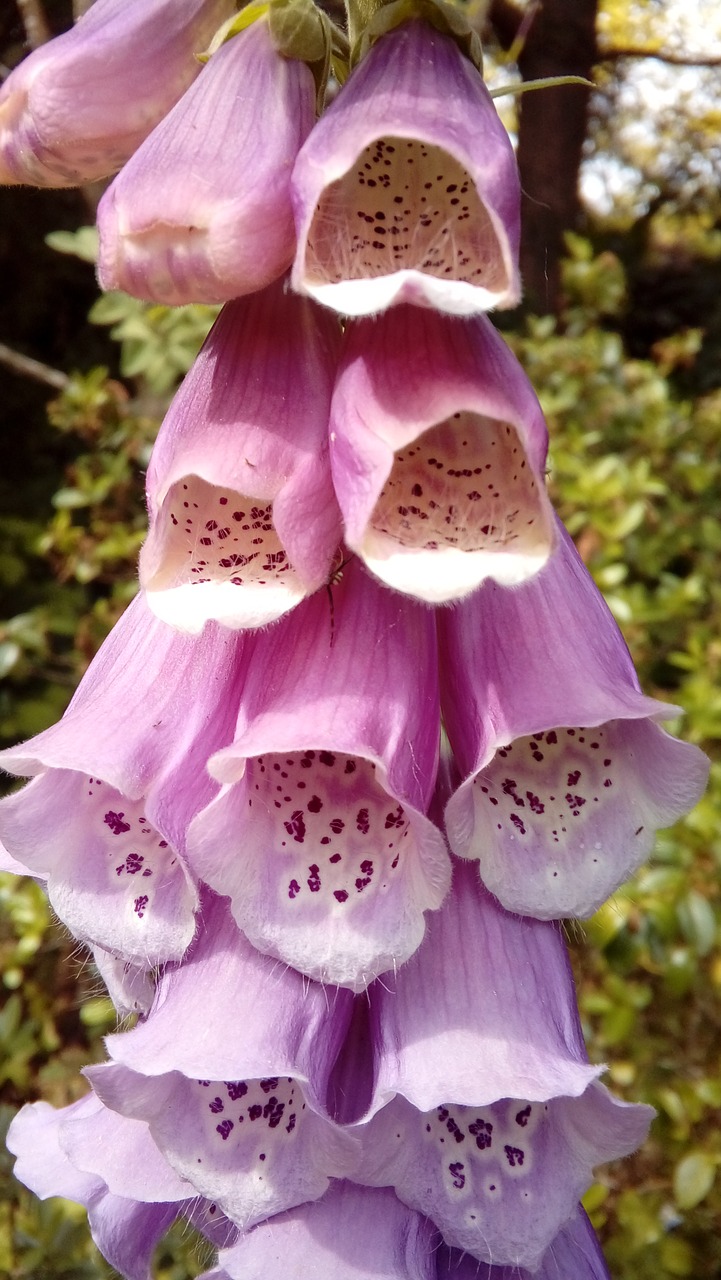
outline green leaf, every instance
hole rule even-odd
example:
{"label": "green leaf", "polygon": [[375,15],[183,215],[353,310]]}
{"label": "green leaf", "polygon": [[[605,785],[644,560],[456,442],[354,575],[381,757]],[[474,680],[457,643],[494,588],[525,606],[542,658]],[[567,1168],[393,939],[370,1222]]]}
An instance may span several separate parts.
{"label": "green leaf", "polygon": [[680,1208],[686,1210],[692,1209],[704,1199],[712,1188],[715,1178],[715,1164],[712,1158],[704,1152],[694,1151],[682,1159],[675,1169],[673,1183],[675,1200]]}

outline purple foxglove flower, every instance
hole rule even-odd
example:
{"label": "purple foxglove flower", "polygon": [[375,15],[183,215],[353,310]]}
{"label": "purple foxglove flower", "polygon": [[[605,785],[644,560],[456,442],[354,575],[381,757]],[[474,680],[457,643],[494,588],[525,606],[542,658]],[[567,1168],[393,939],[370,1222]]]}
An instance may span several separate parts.
{"label": "purple foxglove flower", "polygon": [[338,335],[335,322],[307,301],[286,293],[279,282],[265,292],[226,306],[175,398],[158,436],[149,468],[147,486],[151,530],[140,556],[140,577],[152,609],[167,622],[188,632],[199,632],[209,618],[233,628],[256,627],[273,621],[328,580],[341,536],[341,521],[330,474],[327,428]]}
{"label": "purple foxglove flower", "polygon": [[478,71],[462,54],[454,41],[420,20],[411,20],[380,38],[315,127],[299,155],[293,176],[298,243],[292,286],[343,313],[359,316],[377,312],[398,301],[413,302],[461,315],[517,304],[520,294],[518,263],[520,183],[511,144]]}
{"label": "purple foxglove flower", "polygon": [[672,824],[697,802],[707,780],[708,762],[699,748],[672,738],[655,722],[677,715],[677,709],[642,695],[628,650],[612,616],[564,529],[558,549],[539,576],[510,593],[489,583],[459,608],[439,614],[443,712],[451,745],[464,781],[446,808],[446,824],[453,852],[479,861],[482,880],[509,910],[545,918],[591,914],[650,853],[656,830]]}
{"label": "purple foxglove flower", "polygon": [[[373,1095],[368,1118],[355,1126],[365,1148],[363,1161],[353,1178],[369,1185],[392,1186],[403,1202],[432,1218],[449,1244],[471,1253],[478,1261],[536,1269],[555,1236],[572,1215],[597,1163],[631,1153],[644,1137],[653,1110],[616,1101],[596,1079],[602,1069],[588,1063],[578,1020],[572,978],[561,934],[554,924],[510,916],[484,891],[470,866],[455,864],[453,888],[442,909],[430,916],[424,943],[406,965],[370,988],[367,1014],[374,1061]],[[358,1053],[349,1055],[344,1087],[348,1096],[365,1092],[368,1065]]]}
{"label": "purple foxglove flower", "polygon": [[242,642],[215,626],[197,640],[178,635],[153,617],[141,596],[136,599],[98,652],[61,722],[24,744],[0,753],[0,764],[15,775],[37,775],[27,787],[0,802],[0,834],[19,867],[46,881],[53,909],[79,939],[144,969],[181,956],[194,936],[197,890],[183,860],[185,828],[193,814],[207,803],[217,789],[204,768],[209,754],[231,739],[239,694]]}
{"label": "purple foxglove flower", "polygon": [[471,1255],[442,1247],[438,1252],[436,1280],[611,1280],[596,1235],[580,1204],[573,1218],[563,1227],[545,1253],[540,1268],[532,1273],[515,1265],[499,1266],[480,1264]]}
{"label": "purple foxglove flower", "polygon": [[239,35],[225,42],[212,56],[194,84],[136,152],[101,200],[98,212],[99,245],[98,276],[104,289],[121,289],[143,299],[175,306],[192,302],[218,303],[263,288],[290,267],[296,246],[289,182],[294,160],[315,119],[315,83],[307,64],[277,53],[266,18],[261,18]]}
{"label": "purple foxglove flower", "polygon": [[435,781],[439,740],[435,624],[432,612],[381,588],[353,560],[333,590],[333,614],[326,593],[319,592],[271,630],[255,636],[234,744],[210,758],[211,775],[224,785],[217,798],[196,817],[188,833],[188,860],[195,873],[219,893],[230,896],[236,921],[254,945],[318,980],[361,990],[374,976],[408,959],[423,937],[425,911],[440,906],[449,883],[449,858],[440,831],[425,816]]}
{"label": "purple foxglove flower", "polygon": [[77,1166],[66,1152],[63,1138],[72,1125],[87,1118],[92,1102],[85,1098],[58,1112],[44,1101],[25,1106],[11,1123],[7,1140],[8,1149],[17,1157],[15,1175],[39,1197],[61,1196],[86,1206],[92,1236],[101,1254],[128,1280],[151,1280],[150,1265],[156,1244],[177,1217],[182,1205],[165,1200],[170,1179],[179,1187],[179,1181],[170,1169],[164,1183],[160,1170],[160,1158],[149,1137],[143,1141],[142,1125],[135,1126],[128,1147],[116,1152],[110,1137],[118,1137],[101,1125],[97,1132],[105,1154],[114,1170],[121,1172],[122,1156],[129,1155],[125,1186],[136,1176],[139,1184],[147,1177],[155,1192],[162,1191],[155,1202],[142,1202],[135,1192],[130,1198],[110,1192],[105,1178]]}
{"label": "purple foxglove flower", "polygon": [[539,403],[519,363],[485,316],[463,322],[418,307],[402,306],[374,320],[362,320],[349,325],[331,409],[331,458],[334,482],[345,523],[346,540],[378,577],[393,587],[436,604],[469,594],[488,576],[507,586],[523,581],[543,567],[556,537],[552,509],[545,490],[547,431]]}
{"label": "purple foxglove flower", "polygon": [[119,168],[184,92],[201,69],[195,55],[207,45],[217,27],[234,11],[232,0],[97,0],[71,30],[35,50],[6,80],[0,92],[0,183],[58,187],[78,185],[101,178]]}
{"label": "purple foxglove flower", "polygon": [[238,931],[224,899],[204,901],[202,930],[187,961],[159,977],[156,1003],[146,1020],[129,1032],[107,1038],[113,1063],[85,1070],[96,1092],[106,1105],[149,1126],[153,1140],[169,1164],[200,1193],[220,1205],[229,1218],[244,1227],[324,1193],[332,1176],[343,1177],[357,1161],[358,1140],[329,1120],[325,1105],[329,1081],[352,1012],[353,998],[349,992],[331,993],[290,969],[283,970],[252,947]]}
{"label": "purple foxglove flower", "polygon": [[437,1280],[437,1238],[433,1225],[401,1203],[392,1191],[359,1187],[349,1182],[334,1182],[322,1198],[264,1222],[245,1234],[236,1245],[220,1253],[218,1271],[210,1274],[220,1280],[270,1280],[282,1276],[284,1280],[306,1280],[310,1277],[337,1280]]}

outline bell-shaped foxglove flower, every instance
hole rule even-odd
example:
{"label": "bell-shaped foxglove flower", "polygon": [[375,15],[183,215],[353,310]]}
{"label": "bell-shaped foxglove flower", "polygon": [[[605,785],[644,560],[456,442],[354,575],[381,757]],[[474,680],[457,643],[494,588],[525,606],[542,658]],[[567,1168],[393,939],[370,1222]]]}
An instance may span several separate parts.
{"label": "bell-shaped foxglove flower", "polygon": [[[375,1186],[392,1186],[401,1200],[434,1220],[447,1243],[467,1251],[480,1261],[536,1269],[555,1236],[572,1215],[597,1163],[631,1153],[645,1136],[652,1110],[616,1101],[596,1079],[602,1069],[588,1063],[578,1019],[571,972],[561,934],[555,925],[509,915],[484,891],[470,865],[455,864],[453,888],[442,909],[430,916],[424,943],[406,965],[370,988],[368,1007],[374,1078],[370,1117],[355,1128],[363,1143],[364,1159],[354,1179]],[[345,1093],[362,1097],[369,1068],[361,1052],[346,1057]]]}
{"label": "bell-shaped foxglove flower", "polygon": [[585,1212],[579,1204],[573,1217],[559,1232],[544,1255],[539,1268],[533,1272],[515,1265],[505,1266],[479,1263],[472,1255],[443,1247],[438,1251],[436,1280],[611,1280],[598,1240]]}
{"label": "bell-shaped foxglove flower", "polygon": [[98,275],[104,289],[121,289],[140,298],[169,305],[194,302],[219,303],[262,288],[280,276],[290,266],[296,246],[289,182],[295,158],[315,120],[315,83],[307,64],[283,57],[275,48],[266,18],[262,18],[214,52],[197,80],[133,156],[101,200],[98,212],[99,246]]}
{"label": "bell-shaped foxglove flower", "polygon": [[159,979],[155,1005],[146,1020],[129,1032],[107,1038],[113,1063],[86,1069],[94,1089],[106,1105],[149,1126],[154,1142],[176,1172],[243,1227],[325,1193],[330,1177],[344,1176],[357,1161],[357,1139],[329,1119],[325,1105],[329,1079],[345,1035],[354,1000],[350,992],[330,992],[259,954],[239,932],[224,900],[205,898],[200,934],[188,958],[176,968],[169,967]]}
{"label": "bell-shaped foxglove flower", "polygon": [[432,613],[379,587],[352,560],[329,597],[320,591],[274,628],[255,635],[234,743],[209,760],[210,774],[224,785],[217,798],[196,817],[188,834],[188,858],[195,873],[219,893],[230,895],[236,922],[257,947],[321,981],[357,989],[412,954],[423,936],[425,911],[440,906],[449,882],[449,859],[441,833],[425,815],[435,782],[439,740],[435,627]]}
{"label": "bell-shaped foxglove flower", "polygon": [[344,519],[347,544],[360,554],[372,572],[392,587],[435,603],[461,598],[489,577],[505,585],[515,585],[541,569],[555,540],[553,512],[545,490],[547,431],[537,398],[516,359],[485,316],[466,321],[403,305],[374,320],[361,320],[349,325],[331,409],[331,460],[335,486]]}
{"label": "bell-shaped foxglove flower", "polygon": [[174,400],[155,443],[147,478],[150,532],[140,556],[140,579],[152,608],[162,619],[187,632],[198,632],[210,618],[233,628],[258,627],[276,619],[329,580],[341,533],[341,521],[329,468],[327,428],[338,335],[334,320],[276,283],[261,293],[226,306]]}
{"label": "bell-shaped foxglove flower", "polygon": [[191,818],[218,790],[204,769],[209,754],[232,739],[242,668],[239,638],[214,626],[198,639],[178,635],[153,617],[141,596],[136,598],[97,654],[61,721],[26,743],[0,753],[0,765],[14,774],[34,777],[28,786],[0,802],[0,833],[18,866],[46,881],[50,900],[56,912],[78,938],[142,969],[182,956],[194,933],[197,890],[183,860],[185,830]]}
{"label": "bell-shaped foxglove flower", "polygon": [[479,860],[482,880],[508,909],[544,918],[591,914],[650,853],[656,831],[675,822],[699,800],[708,776],[708,760],[698,748],[669,736],[656,722],[677,715],[677,709],[642,695],[628,650],[613,617],[564,529],[557,551],[539,575],[512,592],[488,583],[466,603],[439,616],[443,715],[463,782],[446,807],[447,834],[455,854]]}
{"label": "bell-shaped foxglove flower", "polygon": [[519,235],[519,181],[512,146],[478,71],[450,38],[420,20],[410,20],[379,39],[317,124],[299,155],[293,177],[298,245],[292,280],[294,287],[343,313],[356,316],[379,312],[396,301],[412,302],[463,315],[516,304],[521,294],[517,262]]}
{"label": "bell-shaped foxglove flower", "polygon": [[433,1224],[401,1203],[391,1190],[364,1188],[347,1181],[334,1181],[321,1199],[301,1206],[260,1224],[241,1237],[237,1244],[219,1253],[217,1280],[269,1280],[282,1276],[284,1280],[306,1280],[310,1277],[337,1280],[437,1280],[437,1237]]}
{"label": "bell-shaped foxglove flower", "polygon": [[[127,1122],[119,1145],[118,1117],[98,1115],[96,1101],[90,1095],[58,1112],[44,1101],[25,1106],[13,1120],[7,1136],[8,1149],[16,1156],[15,1176],[42,1199],[58,1195],[86,1206],[92,1236],[100,1252],[126,1280],[151,1280],[150,1265],[155,1247],[194,1194],[165,1163],[151,1140],[147,1126]],[[86,1155],[93,1153],[108,1162],[108,1179],[114,1183],[116,1176],[125,1194],[111,1192],[106,1177],[88,1170],[88,1161],[82,1158],[76,1163],[80,1146]],[[85,1139],[76,1138],[73,1130],[78,1126],[85,1129]],[[142,1200],[143,1190],[148,1193],[148,1200]]]}
{"label": "bell-shaped foxglove flower", "polygon": [[38,48],[12,72],[0,90],[0,183],[58,187],[78,185],[106,176],[121,166],[192,83],[201,68],[195,55],[206,47],[217,27],[234,11],[231,0],[97,0],[71,30]]}

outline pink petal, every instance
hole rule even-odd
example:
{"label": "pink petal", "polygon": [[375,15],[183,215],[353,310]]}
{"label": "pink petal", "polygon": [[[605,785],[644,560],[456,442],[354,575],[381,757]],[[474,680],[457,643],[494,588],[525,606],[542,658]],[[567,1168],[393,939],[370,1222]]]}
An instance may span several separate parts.
{"label": "pink petal", "polygon": [[98,653],[61,721],[29,742],[1,753],[0,760],[13,773],[39,774],[29,786],[0,802],[0,831],[12,856],[34,874],[47,879],[50,900],[58,914],[80,939],[145,968],[182,955],[193,936],[197,891],[183,860],[185,831],[190,820],[217,790],[205,769],[209,754],[231,738],[239,693],[242,646],[237,639],[213,627],[195,641],[176,635],[153,617],[141,597],[135,600]]}
{"label": "pink petal", "polygon": [[322,981],[361,990],[371,978],[412,955],[424,932],[424,912],[440,905],[449,881],[448,855],[438,830],[425,816],[435,780],[439,734],[433,614],[380,589],[353,562],[332,590],[333,614],[325,593],[318,593],[272,630],[256,636],[234,744],[209,761],[210,772],[225,785],[215,801],[197,816],[189,833],[188,854],[193,871],[220,893],[230,895],[235,920],[257,948]]}
{"label": "pink petal", "polygon": [[542,568],[556,539],[553,514],[545,489],[547,431],[538,401],[518,362],[485,316],[465,322],[415,307],[400,306],[377,318],[349,324],[331,410],[331,456],[334,482],[343,515],[348,545],[360,554],[371,571],[390,586],[435,604],[462,597],[489,577],[507,586],[521,582]]}
{"label": "pink petal", "polygon": [[255,627],[273,621],[327,581],[341,536],[340,517],[330,475],[327,427],[338,337],[336,322],[277,285],[225,308],[170,408],[154,448],[147,480],[150,534],[141,554],[140,577],[152,609],[165,620],[187,632],[199,632],[209,618],[234,628]]}
{"label": "pink petal", "polygon": [[97,0],[71,30],[38,48],[13,71],[0,90],[0,182],[56,187],[79,185],[98,179],[118,169],[184,92],[201,69],[195,54],[203,50],[220,24],[234,11],[230,0]]}
{"label": "pink petal", "polygon": [[218,303],[260,289],[279,277],[291,264],[295,242],[290,193],[290,174],[298,151],[315,119],[315,84],[306,64],[277,53],[264,17],[238,35],[225,42],[212,56],[191,88],[144,142],[103,197],[97,214],[100,237],[99,280],[104,289],[120,289],[144,299],[174,306],[192,302]]}
{"label": "pink petal", "polygon": [[520,293],[517,259],[519,232],[519,183],[512,147],[479,73],[451,39],[420,20],[411,20],[379,39],[320,120],[299,155],[293,177],[298,247],[293,273],[293,287],[350,316],[378,312],[398,301],[412,302],[463,315],[517,303]]}
{"label": "pink petal", "polygon": [[656,830],[674,822],[696,803],[705,788],[709,765],[699,748],[670,737],[654,721],[678,714],[674,708],[642,696],[622,634],[564,530],[556,553],[538,576],[511,592],[490,583],[456,610],[439,615],[443,714],[451,744],[464,781],[447,806],[446,821],[451,846],[458,855],[479,860],[482,880],[509,910],[545,918],[591,914],[650,853]]}
{"label": "pink petal", "polygon": [[219,1255],[220,1276],[229,1280],[269,1280],[282,1275],[283,1280],[332,1280],[436,1280],[436,1242],[432,1225],[402,1204],[391,1191],[362,1188],[348,1182],[334,1182],[321,1200],[302,1206],[260,1224],[241,1238],[235,1246]]}

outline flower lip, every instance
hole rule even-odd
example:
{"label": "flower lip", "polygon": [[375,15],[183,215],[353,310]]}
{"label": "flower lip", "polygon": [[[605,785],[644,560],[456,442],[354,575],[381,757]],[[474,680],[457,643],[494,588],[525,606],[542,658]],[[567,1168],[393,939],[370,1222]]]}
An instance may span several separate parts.
{"label": "flower lip", "polygon": [[298,157],[293,178],[298,247],[292,279],[295,288],[348,315],[366,315],[399,301],[411,301],[465,316],[497,306],[514,306],[520,294],[517,260],[519,231],[519,184],[512,147],[480,76],[451,40],[418,21],[410,21],[380,39],[319,122]]}

